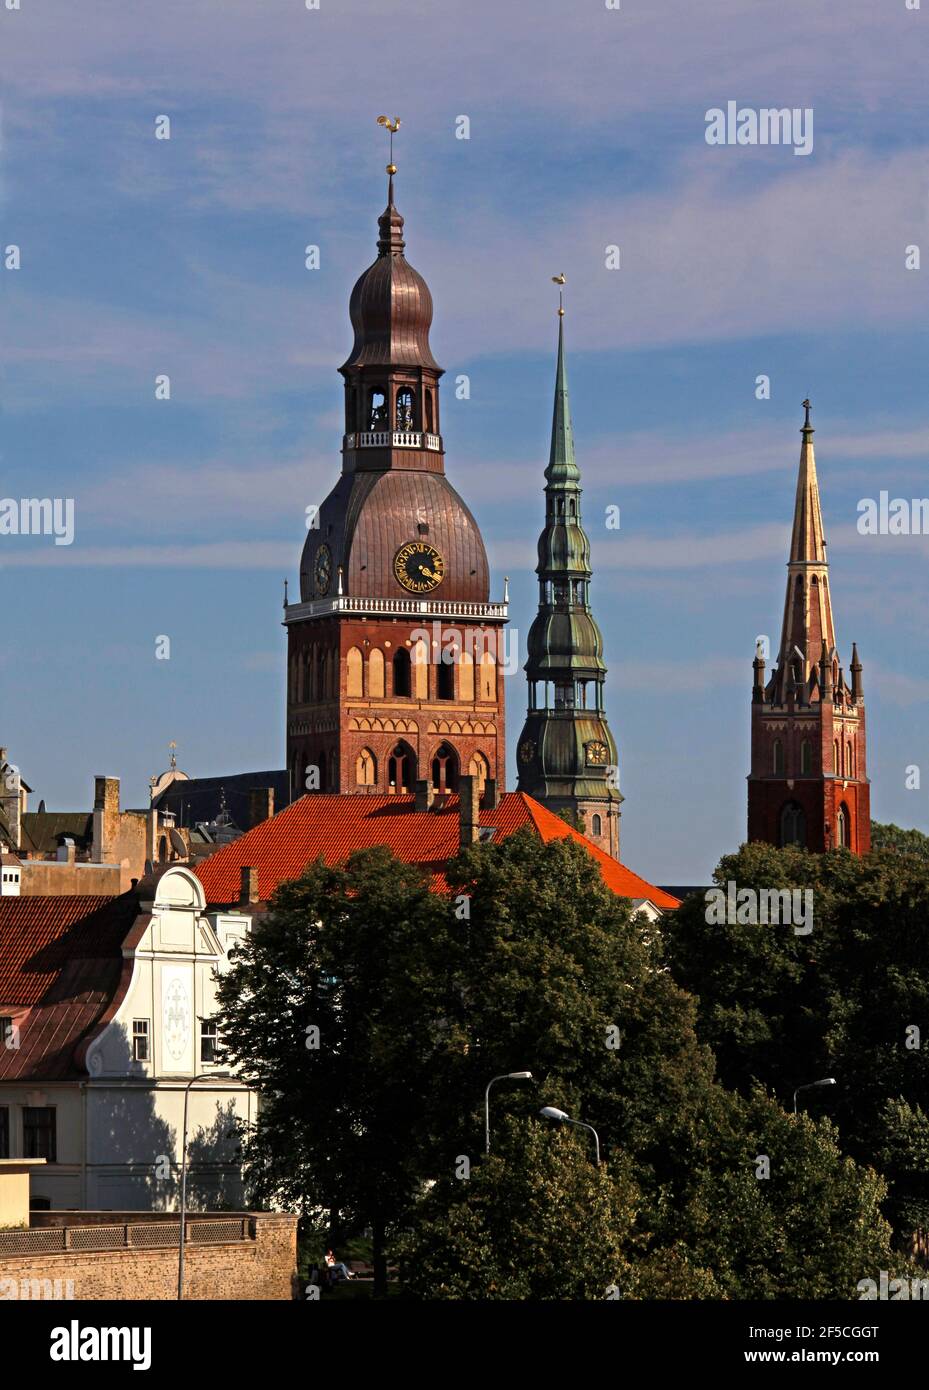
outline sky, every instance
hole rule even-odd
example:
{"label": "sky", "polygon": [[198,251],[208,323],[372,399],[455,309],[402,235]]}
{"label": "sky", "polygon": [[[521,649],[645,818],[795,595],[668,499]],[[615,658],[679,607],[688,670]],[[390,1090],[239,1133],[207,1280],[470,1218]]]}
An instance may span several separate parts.
{"label": "sky", "polygon": [[[374,256],[387,150],[377,114],[399,115],[396,194],[411,260],[435,298],[432,349],[445,370],[442,411],[447,473],[482,525],[498,599],[507,574],[522,657],[537,595],[534,567],[550,428],[557,325],[553,273],[567,274],[566,336],[573,422],[594,566],[591,600],[605,640],[607,714],[620,749],[623,861],[656,883],[699,883],[745,836],[752,655],[760,633],[777,646],[805,396],[811,397],[839,650],[847,666],[853,639],[863,660],[874,818],[929,830],[929,658],[926,651],[927,537],[858,534],[861,499],[929,495],[928,269],[907,269],[908,246],[929,257],[929,1],[815,0],[586,0],[440,5],[424,0],[178,0],[138,6],[121,0],[0,0],[1,496],[74,499],[74,543],[58,546],[50,536],[0,536],[0,743],[50,810],[90,808],[94,774],[120,776],[125,806],[144,806],[173,740],[191,777],[285,766],[283,580],[296,584],[307,506],[322,501],[339,475],[349,290]],[[813,147],[707,143],[707,111],[729,103],[812,111]],[[526,707],[522,672],[507,680],[508,746],[514,750]],[[907,789],[906,767],[921,766],[923,789]],[[170,377],[171,400],[156,400],[155,378]],[[453,380],[468,375],[471,398],[456,400]],[[319,269],[305,268],[306,246],[319,246]],[[160,116],[169,116],[171,139],[155,139]],[[606,528],[609,506],[620,506],[620,529]]]}

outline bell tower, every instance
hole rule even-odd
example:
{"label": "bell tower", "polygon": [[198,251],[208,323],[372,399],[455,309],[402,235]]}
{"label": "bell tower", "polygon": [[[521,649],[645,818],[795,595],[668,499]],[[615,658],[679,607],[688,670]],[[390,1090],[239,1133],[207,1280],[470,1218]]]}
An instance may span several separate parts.
{"label": "bell tower", "polygon": [[[372,794],[412,794],[420,782],[425,796],[455,791],[463,773],[503,791],[505,765],[503,643],[507,603],[490,601],[490,576],[483,539],[474,517],[446,477],[440,414],[440,368],[428,343],[434,304],[427,284],[405,258],[404,221],[394,202],[395,165],[390,159],[387,206],[378,220],[377,257],[353,287],[349,306],[355,341],[343,366],[345,413],[341,475],[309,528],[301,561],[299,602],[285,602],[284,621],[288,633],[287,760],[292,799],[308,791]],[[400,122],[380,119],[393,136]]]}
{"label": "bell tower", "polygon": [[870,809],[866,757],[866,733],[861,661],[853,644],[850,667],[851,683],[847,681],[837,652],[809,400],[803,402],[805,412],[781,638],[776,666],[766,683],[764,653],[756,651],[751,719],[751,770],[748,780],[748,839],[782,846],[794,844],[819,853],[840,846],[862,855],[870,849]]}
{"label": "bell tower", "polygon": [[558,350],[550,457],[545,473],[545,523],[538,542],[539,609],[528,634],[528,711],[517,749],[518,788],[556,812],[573,811],[585,836],[618,860],[621,795],[618,788],[618,754],[604,708],[605,667],[602,636],[590,606],[591,561],[589,540],[582,526],[580,473],[575,458],[564,349],[564,308],[559,306]]}

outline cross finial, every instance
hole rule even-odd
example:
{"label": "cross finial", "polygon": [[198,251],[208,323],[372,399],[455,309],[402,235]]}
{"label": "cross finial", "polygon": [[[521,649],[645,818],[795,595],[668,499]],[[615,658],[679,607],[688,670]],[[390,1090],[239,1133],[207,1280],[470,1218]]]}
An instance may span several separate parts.
{"label": "cross finial", "polygon": [[811,403],[808,398],[802,402],[805,412],[805,416],[804,429],[807,430],[812,428],[810,419]]}

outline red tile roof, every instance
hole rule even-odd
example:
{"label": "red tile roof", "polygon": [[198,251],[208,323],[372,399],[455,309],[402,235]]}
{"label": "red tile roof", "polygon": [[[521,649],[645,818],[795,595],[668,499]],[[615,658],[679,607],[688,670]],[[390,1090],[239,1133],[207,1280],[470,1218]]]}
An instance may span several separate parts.
{"label": "red tile roof", "polygon": [[[441,808],[417,812],[412,795],[335,795],[309,794],[198,864],[194,870],[202,882],[209,904],[228,904],[239,901],[241,867],[257,868],[259,897],[266,902],[280,882],[299,877],[309,864],[321,856],[329,863],[339,863],[356,849],[386,844],[403,862],[418,863],[432,874],[433,884],[440,891],[447,889],[444,868],[459,850],[459,812],[457,796],[448,796]],[[647,899],[660,908],[677,908],[679,900],[637,876],[531,797],[519,792],[504,794],[497,809],[480,811],[480,825],[495,828],[500,839],[529,824],[545,842],[570,836],[582,844],[599,865],[604,881],[617,895],[631,899]]]}
{"label": "red tile roof", "polygon": [[12,1016],[18,1029],[18,1048],[0,1047],[0,1081],[72,1079],[86,1074],[73,1053],[113,1003],[123,978],[122,945],[139,913],[138,900],[134,892],[117,896],[32,896],[0,898],[0,1013]]}

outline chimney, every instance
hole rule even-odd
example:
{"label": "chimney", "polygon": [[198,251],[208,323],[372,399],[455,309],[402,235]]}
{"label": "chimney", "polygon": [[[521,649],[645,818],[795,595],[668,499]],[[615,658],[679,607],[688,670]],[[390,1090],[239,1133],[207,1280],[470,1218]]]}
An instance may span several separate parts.
{"label": "chimney", "polygon": [[415,782],[415,811],[420,812],[430,810],[433,804],[434,796],[433,784],[430,779],[422,779]]}
{"label": "chimney", "polygon": [[270,787],[251,788],[249,801],[250,829],[274,816],[274,790]]}
{"label": "chimney", "polygon": [[258,870],[256,867],[243,865],[240,870],[240,904],[244,905],[253,904],[259,902]]}
{"label": "chimney", "polygon": [[93,844],[92,857],[94,862],[101,863],[111,862],[115,860],[120,818],[120,783],[118,778],[101,776],[94,778],[95,784],[93,819]]}
{"label": "chimney", "polygon": [[481,804],[484,809],[493,810],[497,808],[499,804],[499,798],[496,779],[492,778],[485,779],[483,796]]}
{"label": "chimney", "polygon": [[56,861],[69,864],[75,864],[76,853],[74,841],[70,837],[66,837],[58,847],[56,853]]}
{"label": "chimney", "polygon": [[479,779],[471,775],[459,777],[460,821],[460,845],[463,847],[477,842],[479,838]]}

